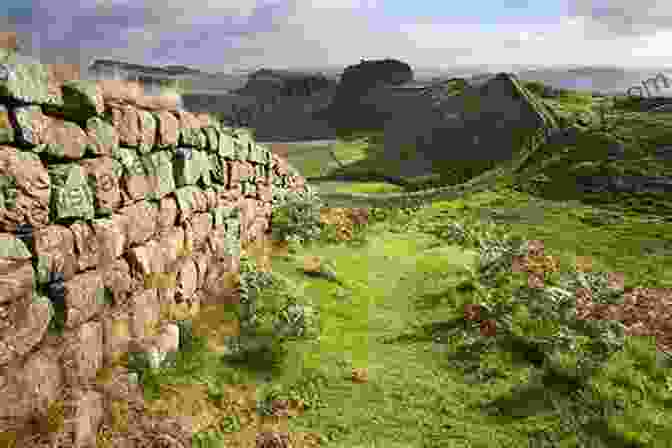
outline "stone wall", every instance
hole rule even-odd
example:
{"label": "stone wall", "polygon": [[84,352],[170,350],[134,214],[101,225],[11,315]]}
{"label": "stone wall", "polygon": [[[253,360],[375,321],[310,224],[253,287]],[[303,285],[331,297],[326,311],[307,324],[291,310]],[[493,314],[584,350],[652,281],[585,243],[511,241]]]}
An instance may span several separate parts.
{"label": "stone wall", "polygon": [[[138,388],[130,376],[112,374],[114,381],[102,383],[95,378],[104,366],[112,368],[131,351],[146,353],[159,360],[179,349],[180,333],[179,320],[197,314],[200,305],[235,298],[237,285],[231,281],[239,270],[240,250],[268,232],[273,207],[283,203],[287,191],[305,192],[305,181],[287,162],[255,142],[247,130],[221,127],[207,115],[195,115],[181,110],[147,109],[122,98],[114,98],[95,81],[69,81],[54,85],[45,65],[9,60],[0,66],[0,398],[0,434],[8,434],[49,413],[54,403],[65,403],[65,423],[58,446],[95,447],[97,429],[108,410],[108,402]],[[35,446],[25,441],[18,446]]]}

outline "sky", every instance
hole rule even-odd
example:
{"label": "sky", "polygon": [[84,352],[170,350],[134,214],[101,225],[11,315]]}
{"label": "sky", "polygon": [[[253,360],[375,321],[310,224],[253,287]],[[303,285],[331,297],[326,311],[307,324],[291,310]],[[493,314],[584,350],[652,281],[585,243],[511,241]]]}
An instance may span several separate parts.
{"label": "sky", "polygon": [[222,72],[259,67],[296,68],[352,65],[363,59],[397,58],[415,67],[447,69],[478,65],[504,71],[513,66],[607,65],[627,68],[654,67],[672,67],[672,0],[474,0],[470,1],[434,0],[188,0],[0,0],[0,30],[16,31],[27,53],[47,63],[65,62],[86,65],[94,58],[108,58],[146,65],[185,65],[210,72]]}

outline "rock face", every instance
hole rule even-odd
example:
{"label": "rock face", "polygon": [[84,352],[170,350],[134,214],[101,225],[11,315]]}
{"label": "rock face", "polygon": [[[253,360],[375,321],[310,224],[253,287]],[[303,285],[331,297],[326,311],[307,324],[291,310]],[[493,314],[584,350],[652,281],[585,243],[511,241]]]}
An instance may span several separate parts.
{"label": "rock face", "polygon": [[382,60],[363,60],[358,64],[346,67],[341,77],[339,87],[339,91],[352,92],[358,92],[365,91],[378,85],[399,85],[413,80],[413,73],[410,65],[394,59],[386,59]]}
{"label": "rock face", "polygon": [[413,80],[413,72],[409,65],[400,61],[392,59],[363,61],[358,64],[346,67],[339,82],[333,102],[329,109],[330,121],[334,126],[348,128],[356,127],[369,128],[378,128],[390,115],[379,113],[375,105],[364,104],[360,101],[361,97],[366,95],[371,89],[378,87],[403,84]]}
{"label": "rock face", "polygon": [[308,73],[294,72],[282,70],[261,69],[249,75],[250,76],[245,86],[236,93],[240,94],[265,97],[288,96],[292,97],[297,96],[310,96],[333,85],[333,81],[329,80],[322,73]]}
{"label": "rock face", "polygon": [[[94,446],[97,430],[109,410],[103,404],[121,393],[118,388],[96,382],[100,368],[112,368],[121,355],[134,351],[156,364],[179,348],[179,327],[172,316],[161,311],[220,301],[237,295],[235,284],[225,288],[224,277],[238,274],[241,249],[263,238],[269,227],[273,207],[283,203],[284,193],[306,191],[305,182],[287,162],[255,142],[248,130],[225,128],[215,124],[210,116],[134,104],[132,98],[101,95],[105,90],[93,81],[53,84],[47,69],[37,62],[8,59],[0,67],[8,76],[0,80],[0,327],[0,397],[0,434],[10,434],[46,412],[49,404],[66,403],[66,423],[56,434],[81,447]],[[205,294],[206,279],[217,286],[218,297]],[[33,446],[33,442],[19,440],[17,446]],[[125,390],[135,387],[126,380]]]}
{"label": "rock face", "polygon": [[472,84],[456,79],[420,96],[411,97],[397,106],[398,110],[384,126],[384,147],[390,158],[402,158],[407,165],[408,175],[429,174],[437,162],[453,161],[482,163],[510,160],[526,143],[530,136],[543,129],[557,128],[555,121],[548,111],[520,84],[514,75],[501,73]]}

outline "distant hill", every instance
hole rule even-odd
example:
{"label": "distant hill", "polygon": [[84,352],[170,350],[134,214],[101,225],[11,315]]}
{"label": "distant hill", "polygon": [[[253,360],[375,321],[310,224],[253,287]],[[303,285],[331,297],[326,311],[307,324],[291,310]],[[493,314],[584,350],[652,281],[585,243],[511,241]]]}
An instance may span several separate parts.
{"label": "distant hill", "polygon": [[240,88],[245,84],[246,76],[226,73],[210,73],[181,65],[155,66],[144,65],[109,59],[95,59],[89,64],[88,69],[89,77],[98,74],[103,76],[116,70],[130,75],[156,77],[174,79],[184,81],[183,85],[190,93],[205,93],[226,92]]}

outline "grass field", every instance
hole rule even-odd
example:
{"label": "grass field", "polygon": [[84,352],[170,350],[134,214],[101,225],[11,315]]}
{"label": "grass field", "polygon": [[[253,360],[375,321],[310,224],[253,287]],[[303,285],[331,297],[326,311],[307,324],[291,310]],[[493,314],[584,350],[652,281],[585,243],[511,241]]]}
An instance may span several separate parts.
{"label": "grass field", "polygon": [[[545,254],[560,260],[561,270],[572,270],[582,259],[591,259],[594,270],[623,273],[626,292],[636,287],[672,288],[672,222],[665,220],[664,207],[635,208],[624,206],[621,197],[583,203],[562,183],[563,188],[535,194],[517,185],[502,185],[494,190],[399,213],[369,225],[364,245],[319,242],[299,249],[291,255],[279,241],[269,253],[271,269],[289,278],[320,309],[320,338],[290,343],[285,359],[272,366],[262,360],[244,364],[226,362],[207,350],[194,350],[178,359],[177,367],[161,371],[147,390],[180,415],[191,415],[203,423],[198,436],[215,446],[253,447],[254,435],[263,427],[275,425],[293,434],[295,446],[416,448],[479,447],[672,447],[672,373],[658,364],[661,341],[651,336],[626,336],[624,346],[584,383],[541,367],[506,338],[489,350],[461,352],[465,339],[454,329],[463,324],[464,305],[477,297],[474,290],[461,288],[469,267],[480,257],[477,249],[445,240],[436,230],[461,219],[492,220],[498,228],[544,244]],[[291,145],[284,145],[288,160],[306,177],[325,175],[335,166],[330,149],[343,165],[359,171],[364,165],[382,170],[397,162],[375,159],[381,154],[377,146],[363,138],[327,147],[293,153]],[[603,157],[603,147],[587,144],[599,138],[592,134],[579,147],[546,149],[523,175],[530,176],[545,172],[559,179],[563,172],[558,166],[571,167],[574,163]],[[241,399],[250,396],[260,400],[275,393],[293,398],[291,418],[273,419],[258,417],[254,402]],[[344,285],[305,275],[300,268],[311,255],[331,261]],[[641,127],[629,134],[641,144],[629,143],[628,152],[634,161],[642,161],[653,144],[668,138],[659,126],[646,138]],[[341,191],[373,193],[399,191],[399,187],[377,183],[325,183],[316,186],[325,193]],[[524,320],[527,330],[545,318],[539,315]],[[213,342],[226,330],[221,322],[209,337]],[[353,381],[353,368],[366,372],[366,380]],[[648,172],[653,169],[637,162],[627,166]],[[488,296],[507,293],[492,286]],[[196,391],[190,384],[206,385]],[[656,162],[663,171],[670,167]],[[653,211],[660,220],[650,220]]]}
{"label": "grass field", "polygon": [[[293,391],[312,406],[284,423],[290,433],[320,435],[324,447],[517,447],[540,440],[536,446],[666,447],[672,440],[672,392],[668,388],[669,373],[655,367],[656,352],[653,338],[629,337],[624,351],[617,354],[587,386],[575,392],[568,382],[540,380],[538,368],[516,359],[515,353],[501,350],[484,354],[477,369],[465,372],[451,356],[460,341],[448,335],[451,322],[460,317],[463,300],[454,288],[468,264],[474,260],[476,252],[442,242],[422,230],[453,216],[485,210],[508,212],[507,224],[531,237],[543,240],[548,253],[569,261],[580,255],[592,257],[597,267],[625,271],[628,286],[640,284],[642,273],[669,284],[672,279],[672,264],[664,255],[644,257],[636,249],[639,243],[670,234],[668,226],[635,225],[634,221],[600,228],[581,220],[593,212],[576,207],[571,214],[561,207],[541,205],[527,196],[500,191],[449,203],[437,203],[408,218],[377,224],[369,229],[368,245],[356,249],[343,244],[319,245],[301,250],[291,257],[281,254],[271,256],[272,269],[296,281],[321,309],[321,335],[318,341],[295,342],[283,364],[271,369],[226,364],[213,358],[209,363],[201,362],[187,381],[211,377],[213,382],[251,384],[261,397],[274,388]],[[349,287],[343,288],[326,280],[309,278],[298,270],[304,256],[319,255],[332,261]],[[354,383],[348,375],[354,367],[368,371],[368,383]],[[242,428],[222,437],[230,442],[243,432]],[[487,404],[498,403],[498,414],[490,415]],[[247,415],[241,408],[238,422]]]}

